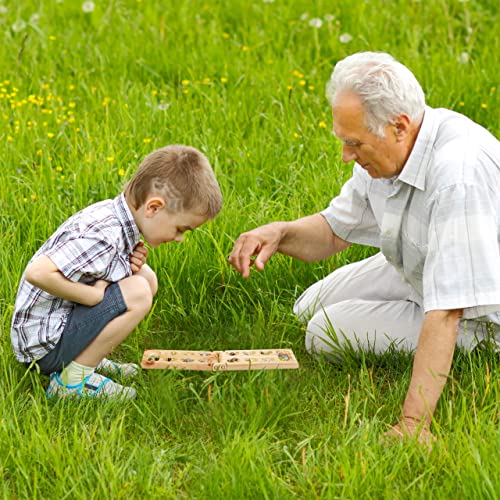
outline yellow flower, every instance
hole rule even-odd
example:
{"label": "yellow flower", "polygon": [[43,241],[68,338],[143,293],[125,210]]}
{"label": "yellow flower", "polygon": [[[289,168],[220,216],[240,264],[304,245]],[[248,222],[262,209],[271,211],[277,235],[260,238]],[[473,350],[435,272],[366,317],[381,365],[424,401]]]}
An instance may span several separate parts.
{"label": "yellow flower", "polygon": [[65,178],[64,174],[63,176],[62,174],[60,177],[61,180],[64,180]]}
{"label": "yellow flower", "polygon": [[107,156],[107,161],[110,162],[110,163],[114,161],[114,156],[109,156],[108,158]]}
{"label": "yellow flower", "polygon": [[481,106],[482,109],[485,109],[489,106],[485,103],[482,103]]}
{"label": "yellow flower", "polygon": [[306,82],[305,80],[300,80],[299,84],[302,86],[305,86]]}
{"label": "yellow flower", "polygon": [[229,39],[230,37],[231,36],[227,33],[225,31],[222,35],[223,38],[225,39]]}
{"label": "yellow flower", "polygon": [[247,46],[243,45],[242,47],[242,51],[243,51],[245,52],[250,50],[251,49]]}
{"label": "yellow flower", "polygon": [[292,85],[288,85],[287,88],[288,90],[292,90],[293,88],[293,86]]}
{"label": "yellow flower", "polygon": [[146,144],[150,143],[152,139],[150,138],[146,138],[142,141]]}
{"label": "yellow flower", "polygon": [[225,84],[226,83],[228,82],[228,78],[224,77],[221,77],[220,79],[221,83]]}
{"label": "yellow flower", "polygon": [[8,142],[12,142],[14,140],[12,136],[8,135],[7,138],[7,140]]}
{"label": "yellow flower", "polygon": [[38,149],[36,153],[39,157],[40,156],[43,154],[43,150],[39,149],[39,151]]}
{"label": "yellow flower", "polygon": [[33,201],[35,201],[37,199],[37,195],[35,194],[31,194],[31,196],[30,196]]}
{"label": "yellow flower", "polygon": [[298,138],[301,136],[299,134],[295,132],[293,135],[293,137],[297,139]]}
{"label": "yellow flower", "polygon": [[203,79],[203,83],[205,84],[209,84],[211,82],[210,78],[207,77]]}
{"label": "yellow flower", "polygon": [[49,35],[49,40],[54,41],[56,40],[56,36],[51,35],[50,37]]}
{"label": "yellow flower", "polygon": [[61,166],[57,166],[56,169],[56,171],[61,172],[63,170]]}
{"label": "yellow flower", "polygon": [[75,85],[71,84],[70,84],[68,88],[70,91],[71,91],[75,89]]}
{"label": "yellow flower", "polygon": [[50,132],[48,132],[47,135],[48,138],[53,138],[55,134]]}
{"label": "yellow flower", "polygon": [[326,122],[322,121],[320,121],[318,125],[319,125],[320,128],[327,128],[327,126]]}
{"label": "yellow flower", "polygon": [[125,171],[123,169],[119,169],[118,171],[118,175],[120,176],[124,176],[125,175]]}
{"label": "yellow flower", "polygon": [[70,102],[68,106],[71,108],[75,108],[76,107],[76,103],[74,102]]}
{"label": "yellow flower", "polygon": [[183,79],[181,83],[184,87],[185,86],[189,85],[190,81],[190,80],[184,79],[184,81]]}
{"label": "yellow flower", "polygon": [[184,94],[188,94],[189,92],[189,90],[188,89],[184,89],[183,92]]}
{"label": "yellow flower", "polygon": [[309,90],[313,90],[316,88],[314,86],[310,85],[308,87]]}

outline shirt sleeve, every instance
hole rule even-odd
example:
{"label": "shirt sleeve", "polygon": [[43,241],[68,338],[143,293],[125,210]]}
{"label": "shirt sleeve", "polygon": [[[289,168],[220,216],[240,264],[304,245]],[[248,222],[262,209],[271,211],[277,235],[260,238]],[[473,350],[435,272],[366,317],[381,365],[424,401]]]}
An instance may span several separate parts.
{"label": "shirt sleeve", "polygon": [[443,189],[434,202],[428,235],[428,251],[424,266],[423,280],[424,302],[424,310],[438,310],[464,309],[464,320],[484,316],[500,310],[500,259],[495,205],[492,193],[484,186],[461,184]]}
{"label": "shirt sleeve", "polygon": [[337,197],[333,198],[328,207],[320,213],[323,215],[335,234],[341,238],[349,242],[378,247],[380,247],[380,230],[368,198],[368,188],[366,179],[361,175],[360,167],[356,165],[353,171],[353,176],[343,186],[340,193]]}
{"label": "shirt sleeve", "polygon": [[90,282],[100,279],[109,279],[109,271],[116,253],[114,247],[101,239],[94,237],[78,237],[72,239],[66,240],[48,250],[44,254],[51,259],[65,277],[74,282]]}

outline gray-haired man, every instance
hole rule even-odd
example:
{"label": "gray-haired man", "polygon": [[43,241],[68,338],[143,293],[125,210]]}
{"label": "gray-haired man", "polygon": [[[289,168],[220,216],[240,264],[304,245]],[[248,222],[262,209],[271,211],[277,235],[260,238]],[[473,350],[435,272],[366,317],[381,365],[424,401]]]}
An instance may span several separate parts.
{"label": "gray-haired man", "polygon": [[300,318],[307,320],[306,347],[314,355],[323,354],[333,361],[341,361],[345,346],[359,350],[368,349],[381,353],[392,347],[415,352],[413,373],[400,420],[389,432],[392,436],[417,435],[421,441],[431,441],[430,422],[451,366],[455,345],[469,350],[485,339],[500,343],[500,142],[485,129],[458,113],[426,106],[423,91],[412,73],[388,54],[367,52],[352,55],[337,63],[327,87],[327,94],[332,106],[334,134],[343,142],[343,162],[355,161],[353,175],[327,209],[319,213],[289,222],[275,222],[242,234],[236,242],[229,261],[245,278],[249,276],[253,255],[257,270],[262,270],[272,255],[278,252],[306,261],[325,259],[355,243],[379,247],[382,253],[339,269],[305,291],[295,304],[294,311]]}

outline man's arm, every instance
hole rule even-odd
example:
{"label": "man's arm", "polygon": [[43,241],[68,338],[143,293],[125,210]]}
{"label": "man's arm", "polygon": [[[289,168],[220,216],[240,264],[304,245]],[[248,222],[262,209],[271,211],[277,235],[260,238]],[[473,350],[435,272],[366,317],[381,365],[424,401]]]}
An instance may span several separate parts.
{"label": "man's arm", "polygon": [[390,430],[389,434],[398,436],[419,434],[419,439],[424,442],[429,441],[432,437],[429,429],[434,412],[450,371],[453,356],[455,348],[459,325],[463,310],[437,310],[428,312],[425,316],[414,360],[413,370],[409,388],[403,407],[403,415],[399,423]]}
{"label": "man's arm", "polygon": [[244,278],[248,278],[252,262],[251,257],[256,255],[255,266],[261,272],[269,259],[277,252],[282,253],[307,262],[322,260],[348,247],[349,243],[335,235],[330,226],[321,214],[315,214],[288,222],[276,222],[265,225],[240,235],[236,241],[232,252],[229,258],[230,263]]}
{"label": "man's arm", "polygon": [[77,282],[73,282],[65,277],[59,270],[53,261],[45,255],[41,255],[26,267],[25,277],[28,282],[50,294],[66,300],[88,306],[93,306],[101,302],[104,296],[104,292],[109,283],[103,280],[98,280],[93,286]]}

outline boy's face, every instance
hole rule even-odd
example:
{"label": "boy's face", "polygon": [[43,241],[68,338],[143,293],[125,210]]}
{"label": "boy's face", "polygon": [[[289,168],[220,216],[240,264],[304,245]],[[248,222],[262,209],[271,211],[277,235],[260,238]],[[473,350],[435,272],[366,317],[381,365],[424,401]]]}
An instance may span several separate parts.
{"label": "boy's face", "polygon": [[164,205],[162,206],[146,203],[144,212],[139,229],[145,241],[153,248],[158,246],[163,243],[174,241],[181,242],[186,231],[193,230],[207,221],[207,216],[192,211],[172,213],[168,211]]}

